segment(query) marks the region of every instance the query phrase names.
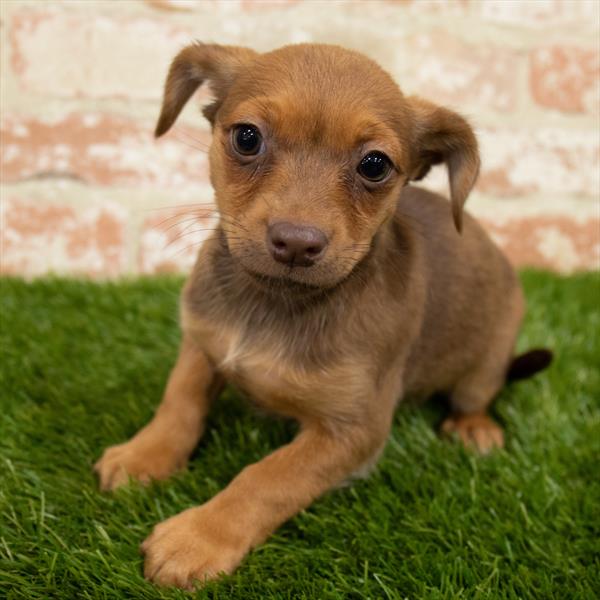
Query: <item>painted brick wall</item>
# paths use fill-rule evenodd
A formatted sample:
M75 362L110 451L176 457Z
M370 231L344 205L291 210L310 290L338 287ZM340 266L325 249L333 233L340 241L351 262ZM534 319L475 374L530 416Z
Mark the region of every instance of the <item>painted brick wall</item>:
M264 51L288 43L307 41L336 43L365 52L391 71L404 90L456 108L470 118L479 135L483 161L481 178L468 204L517 265L537 265L565 271L600 267L599 1L595 0L369 0L348 2L285 0L205 0L41 1L1 0L1 203L2 219L1 268L4 273L35 275L51 272L105 276L187 269L212 222L205 150L211 135L196 106L187 107L175 131L156 143L151 137L169 59L191 39L245 45ZM426 179L426 184L445 191L446 183L440 170ZM207 208L200 215L192 213L193 202Z

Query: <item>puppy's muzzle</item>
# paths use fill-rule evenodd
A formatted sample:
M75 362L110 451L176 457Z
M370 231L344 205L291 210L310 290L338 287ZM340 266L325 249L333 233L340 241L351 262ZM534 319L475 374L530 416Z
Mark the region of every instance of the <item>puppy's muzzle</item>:
M325 253L328 242L326 235L320 230L314 227L293 224L288 222L280 222L270 225L267 231L267 246L273 258L277 261L292 266L308 267L314 265Z

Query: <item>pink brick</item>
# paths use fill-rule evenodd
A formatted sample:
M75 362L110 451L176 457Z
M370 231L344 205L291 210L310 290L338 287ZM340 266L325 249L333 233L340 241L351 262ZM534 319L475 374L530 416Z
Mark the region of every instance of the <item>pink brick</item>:
M218 1L212 0L213 6L208 6L207 0L144 0L144 2L153 8L164 11L190 12L218 8L223 8L226 4L228 9L250 11L268 10L277 9L284 9L299 4L303 0L223 0L219 3Z
M240 0L240 6L243 10L250 11L254 10L277 9L284 9L298 4L303 0Z
M490 108L500 111L509 111L515 109L517 96L517 78L515 74L520 60L520 55L510 48L484 44L475 46L466 43L441 31L423 33L408 39L402 46L401 51L411 86L411 91L442 104L454 106L458 108L476 105L486 110Z
M600 193L600 171L598 167L600 159L600 140L595 130L549 128L533 129L488 129L478 130L482 160L482 171L477 186L480 191L500 196L516 196L535 193L546 193L552 195L590 196L597 197Z
M0 245L0 273L34 276L48 273L81 274L95 276L115 276L125 272L127 265L126 226L126 212L116 205L89 206L79 209L57 203L40 202L38 198L26 199L8 196L1 202L2 227Z
M387 3L406 10L410 14L420 14L449 15L453 15L464 16L468 11L469 7L472 3L472 0L386 0Z
M517 27L527 27L542 28L550 26L558 26L562 28L569 25L577 25L590 26L597 29L600 21L600 3L596 0L480 0L474 4L483 19Z
M552 269L567 272L587 269L600 270L600 218L591 218L584 220L577 220L568 216L545 216L519 217L500 223L490 220L480 219L493 238L504 250L512 262L518 267L529 266Z
M214 215L212 204L203 203L196 203L185 206L161 209L154 211L143 221L138 260L139 271L143 273L182 272L189 271L193 265L203 241L214 231L217 221Z
M178 125L163 139L155 141L152 136L152 125L139 123L127 118L101 113L70 114L57 121L46 121L9 114L2 120L1 127L3 150L0 162L4 183L45 176L68 177L99 185L146 186L160 186L169 187L207 182L207 164L206 149L210 139L209 134Z
M200 7L201 0L143 0L147 5L153 8L164 11L181 12L189 12Z
M64 98L79 97L119 97L131 99L159 99L162 93L162 85L170 60L178 50L193 38L193 30L171 24L165 20L136 17L111 17L92 12L81 12L74 10L51 10L40 4L39 10L27 9L17 12L13 17L10 33L12 67L25 90Z
M530 60L530 85L532 94L537 103L543 106L569 112L588 112L596 115L600 109L600 54L597 49L591 49L568 46L552 46L538 49L531 53Z

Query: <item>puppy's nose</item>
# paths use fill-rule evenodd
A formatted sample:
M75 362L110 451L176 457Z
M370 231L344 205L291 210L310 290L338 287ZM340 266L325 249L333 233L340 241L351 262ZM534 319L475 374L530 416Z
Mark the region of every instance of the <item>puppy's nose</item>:
M323 232L315 227L296 225L286 222L278 222L269 227L267 233L267 245L271 254L276 261L294 266L302 266L307 267L312 265L323 256L326 247L328 243L327 238Z

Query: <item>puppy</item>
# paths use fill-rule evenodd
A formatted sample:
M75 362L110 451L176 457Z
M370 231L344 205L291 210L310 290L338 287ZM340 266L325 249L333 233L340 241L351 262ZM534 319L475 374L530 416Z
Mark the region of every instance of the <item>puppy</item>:
M213 139L209 154L210 175L220 216L219 228L202 248L181 299L182 348L154 419L127 443L109 448L95 466L103 490L113 489L133 479L163 479L183 467L202 434L209 406L227 380L251 395L262 408L298 420L301 430L292 442L246 468L222 492L200 507L192 508L159 524L143 544L146 577L158 584L192 588L194 583L232 572L251 549L265 540L277 527L328 490L371 466L383 450L398 401L407 396L425 398L438 391L448 394L452 412L441 428L483 453L503 445L503 431L487 415L486 410L509 376L525 376L547 365L550 354L537 350L513 362L514 345L525 307L516 273L477 223L462 208L476 180L480 164L476 139L469 124L459 114L416 97L405 97L386 72L361 54L328 45L297 45L262 54L243 48L195 43L178 53L169 71L155 136L166 134L191 96L205 80L211 85L215 99L203 112L212 125ZM451 201L411 185L437 163L447 164Z

